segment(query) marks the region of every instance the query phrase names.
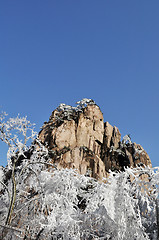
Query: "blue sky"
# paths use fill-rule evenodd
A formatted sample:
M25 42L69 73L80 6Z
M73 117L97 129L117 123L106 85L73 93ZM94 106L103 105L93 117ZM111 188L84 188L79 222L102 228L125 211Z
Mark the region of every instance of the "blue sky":
M44 121L47 121L52 111L61 103L74 105L76 101L86 97L94 99L101 109L105 120L118 127L123 137L129 132L133 141L142 145L148 153L152 161L153 166L159 165L159 159L158 155L159 143L158 139L159 131L159 36L159 0L135 0L131 1L125 0L60 0L49 0L45 1L37 0L29 0L25 1L19 0L9 0L0 2L0 81L1 85L0 98L0 109L7 112L12 117L17 116L18 112L22 116L27 116L30 121L36 123L37 132ZM4 144L0 144L0 165L5 165L6 161Z

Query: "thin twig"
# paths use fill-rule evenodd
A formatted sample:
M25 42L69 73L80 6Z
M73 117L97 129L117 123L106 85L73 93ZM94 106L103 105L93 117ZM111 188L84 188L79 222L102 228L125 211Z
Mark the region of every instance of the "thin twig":
M1 225L0 223L0 227L9 229L19 232L24 233L24 230L13 227L6 225Z
M0 183L4 186L7 191L9 198L10 200L11 198L11 196L8 188L1 180Z
M27 205L33 201L40 199L40 197L35 197L37 198L32 199L27 202L25 202L23 206L18 210L17 211L15 214L16 215L12 218L12 222L16 217L18 212L19 213L23 208L27 207L25 206Z
M20 179L20 177L25 170L29 165L37 164L41 164L48 165L54 167L55 167L55 165L50 163L43 162L39 161L35 162L31 162L27 164L27 165L23 167L18 177L18 182Z

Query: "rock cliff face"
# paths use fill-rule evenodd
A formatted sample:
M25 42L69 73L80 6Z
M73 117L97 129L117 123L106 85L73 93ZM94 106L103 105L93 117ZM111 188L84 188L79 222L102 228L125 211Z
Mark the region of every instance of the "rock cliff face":
M48 122L45 122L39 135L39 138L43 144L47 145L52 162L56 164L58 168L73 168L78 170L82 174L87 174L94 178L101 179L107 177L109 170L115 171L124 170L124 167L135 167L138 165L147 165L151 166L150 158L143 148L138 144L132 143L128 135L124 137L121 142L121 135L117 127L113 127L107 122L104 123L103 119L103 115L100 109L93 100L88 99L84 99L78 103L77 107L73 107L63 104L60 105L57 109L53 111Z

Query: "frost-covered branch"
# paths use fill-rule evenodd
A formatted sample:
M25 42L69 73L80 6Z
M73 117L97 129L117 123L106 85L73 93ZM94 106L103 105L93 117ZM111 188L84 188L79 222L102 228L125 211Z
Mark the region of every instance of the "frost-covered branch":
M11 119L4 122L6 115L1 115L0 120L0 137L8 144L9 150L9 164L7 169L9 173L4 181L4 171L0 170L0 182L2 186L0 194L0 202L1 206L0 213L0 226L6 229L6 239L16 240L16 236L12 236L7 229L14 230L15 226L19 226L19 232L24 234L31 239L43 239L66 239L83 240L92 238L101 240L106 239L135 240L157 240L157 229L158 219L156 209L159 190L159 168L141 167L133 168L125 168L123 172L109 172L109 178L105 179L100 183L96 180L90 177L78 174L78 172L72 169L64 169L58 170L49 158L48 150L40 142L37 138L29 148L29 141L33 139L36 135L30 123L26 118L21 118ZM66 117L71 117L74 111L81 111L85 104L95 104L91 99L85 99L77 103L77 109L65 105L61 105L58 112L60 118L62 113ZM127 136L122 144L131 144L130 140ZM7 199L10 198L10 203ZM6 227L4 223L6 220Z
M6 122L5 119L7 116L7 114L6 113L2 113L0 119L0 140L4 142L8 145L8 151L7 155L8 163L8 167L11 168L12 162L13 157L15 162L16 161L20 155L24 155L24 152L27 151L28 147L27 144L29 141L34 139L37 135L37 134L34 130L34 124L31 124L30 121L27 120L27 117L19 117L19 115L15 118L9 118Z
M12 227L8 225L4 225L0 224L0 227L12 230L22 233L25 231L23 230L18 228Z
M1 181L0 180L0 184L4 185L3 186L7 191L9 198L10 199L11 199L11 195L9 190L7 186Z

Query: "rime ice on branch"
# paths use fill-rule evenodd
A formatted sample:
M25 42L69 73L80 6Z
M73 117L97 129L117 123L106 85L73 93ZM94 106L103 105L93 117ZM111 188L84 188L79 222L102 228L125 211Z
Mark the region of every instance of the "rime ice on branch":
M131 141L128 134L121 142L121 135L117 127L111 126L108 122L104 123L102 114L99 108L92 99L84 99L77 103L77 107L71 107L62 103L52 114L49 121L45 123L37 139L33 127L27 119L19 117L5 121L5 114L1 115L0 122L0 139L4 141L9 147L9 165L5 168L0 168L0 238L5 240L30 239L34 239L43 240L48 239L83 240L87 239L138 240L157 240L159 227L158 204L157 204L159 180L159 168L151 168L151 162L147 154L141 146ZM31 145L27 144L30 140L34 140Z

